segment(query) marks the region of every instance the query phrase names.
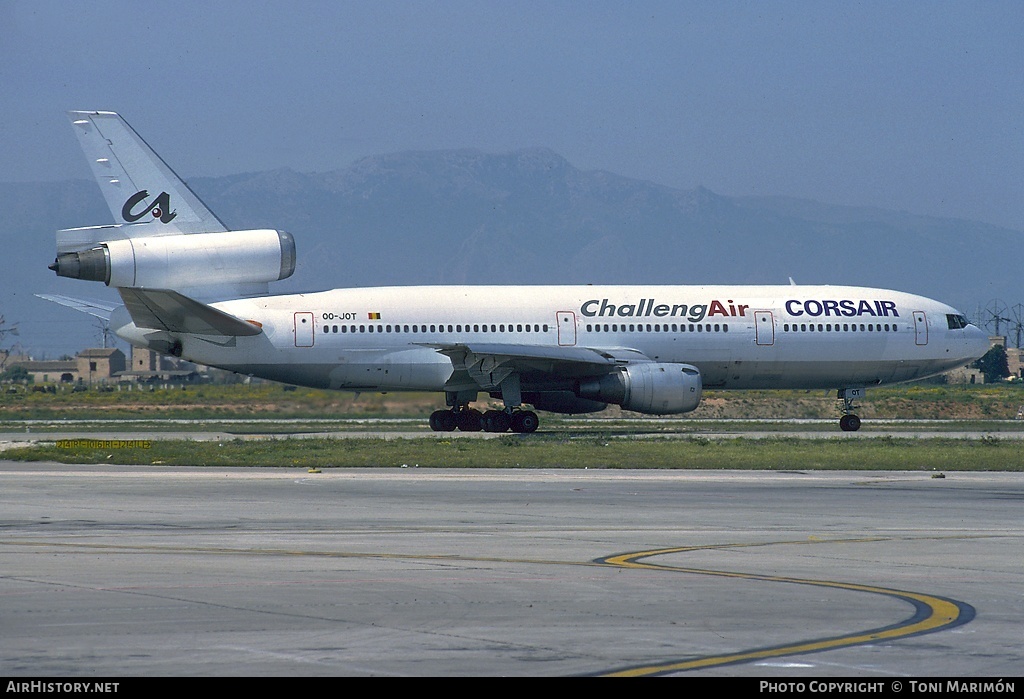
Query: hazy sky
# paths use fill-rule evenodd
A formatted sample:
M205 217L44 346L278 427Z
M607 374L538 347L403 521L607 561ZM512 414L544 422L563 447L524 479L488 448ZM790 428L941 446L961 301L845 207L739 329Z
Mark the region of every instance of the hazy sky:
M602 169L683 189L701 185L725 195L783 195L985 221L1024 231L1024 1L750 2L453 1L443 2L188 2L0 0L0 103L9 130L0 143L1 180L28 181L91 177L63 111L70 109L117 110L186 178L288 167L304 173L342 168L361 156L388 152L471 147L491 152L548 146L582 169Z

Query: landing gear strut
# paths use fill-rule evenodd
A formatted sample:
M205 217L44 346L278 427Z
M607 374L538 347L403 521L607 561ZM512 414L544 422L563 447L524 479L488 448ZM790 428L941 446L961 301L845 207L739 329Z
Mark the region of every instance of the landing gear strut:
M840 389L836 398L842 402L841 410L843 414L839 422L841 430L847 432L854 432L859 430L861 426L861 419L853 412L857 409L854 404L854 400L864 397L865 390L861 388L855 388L851 389Z

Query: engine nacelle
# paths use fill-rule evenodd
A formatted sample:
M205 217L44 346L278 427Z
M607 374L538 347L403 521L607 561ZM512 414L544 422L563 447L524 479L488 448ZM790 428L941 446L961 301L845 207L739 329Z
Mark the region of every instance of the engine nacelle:
M583 414L601 411L607 407L607 403L582 398L570 391L546 391L544 392L531 392L522 394L522 401L531 405L536 409L563 414Z
M129 238L106 241L88 250L60 253L51 267L59 276L101 282L114 287L178 288L243 283L261 283L286 279L295 271L296 251L293 237L285 232L265 229L182 235L154 236Z
M698 369L692 365L665 363L630 364L619 371L580 383L578 393L581 398L617 404L625 409L648 414L670 414L690 412L698 407L702 394L702 380Z

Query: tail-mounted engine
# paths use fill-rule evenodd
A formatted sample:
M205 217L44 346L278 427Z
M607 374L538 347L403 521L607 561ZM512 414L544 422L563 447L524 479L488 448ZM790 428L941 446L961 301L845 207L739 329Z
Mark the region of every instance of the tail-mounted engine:
M261 283L286 279L294 273L296 261L296 250L293 237L288 233L275 230L250 230L182 235L151 236L108 240L86 250L59 253L51 267L59 276L101 282L114 287L138 287L168 289L209 285Z
M625 409L648 414L670 414L690 412L698 407L702 394L702 380L698 369L692 365L664 363L630 364L616 372L589 380L580 382L577 393L581 398L617 404Z

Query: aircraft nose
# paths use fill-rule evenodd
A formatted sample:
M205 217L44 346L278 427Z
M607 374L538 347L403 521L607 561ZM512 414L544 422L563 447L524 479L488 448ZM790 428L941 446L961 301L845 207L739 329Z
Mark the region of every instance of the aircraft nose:
M971 325L966 328L967 332L965 337L967 353L972 359L977 359L983 356L991 347L991 342L988 336L981 330L975 326Z

